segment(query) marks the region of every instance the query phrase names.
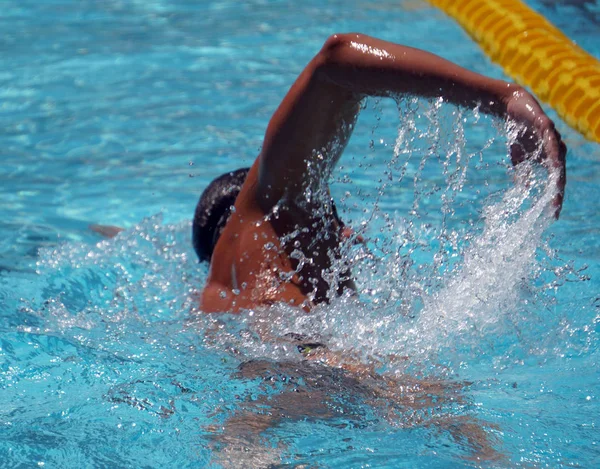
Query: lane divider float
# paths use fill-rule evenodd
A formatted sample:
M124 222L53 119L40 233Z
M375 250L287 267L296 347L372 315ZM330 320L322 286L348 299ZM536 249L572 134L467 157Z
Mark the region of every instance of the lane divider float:
M505 72L522 85L528 86L539 98L552 106L565 121L589 139L600 143L600 61L578 46L543 16L535 12L520 0L428 0L456 20L479 44L489 57L503 67Z

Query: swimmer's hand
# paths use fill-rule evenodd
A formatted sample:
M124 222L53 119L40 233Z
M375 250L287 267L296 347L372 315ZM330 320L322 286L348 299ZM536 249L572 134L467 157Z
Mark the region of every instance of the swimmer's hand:
M562 206L566 181L566 146L562 140L560 133L556 130L553 122L544 112L536 100L524 88L513 86L506 99L506 116L510 123L514 122L517 126L517 137L511 144L510 150L512 163L516 165L527 159L535 159L543 164L546 168L550 178L556 185L556 193L552 202L555 218L559 217Z

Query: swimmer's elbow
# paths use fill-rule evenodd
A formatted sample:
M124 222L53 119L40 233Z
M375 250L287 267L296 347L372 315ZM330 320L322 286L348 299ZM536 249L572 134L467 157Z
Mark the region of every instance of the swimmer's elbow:
M319 54L321 60L323 65L332 65L339 64L342 59L347 55L347 51L352 47L352 44L362 43L364 40L364 35L357 33L338 33L330 36L325 42Z
M354 33L336 33L329 36L322 47L322 51L329 53L338 51L340 48L347 47L353 40L356 41L360 36L360 34Z
M359 33L339 33L337 34L333 34L327 38L317 57L319 58L319 63L329 67L346 64L349 60L352 51L354 50L362 44L367 44L369 37Z
M341 33L331 35L325 42L316 59L316 70L318 76L325 78L328 82L337 84L345 88L355 91L372 88L371 84L367 85L364 79L369 79L375 68L373 64L373 51L376 45L375 39L359 33ZM376 70L385 69L386 65L380 63L381 57L377 55Z

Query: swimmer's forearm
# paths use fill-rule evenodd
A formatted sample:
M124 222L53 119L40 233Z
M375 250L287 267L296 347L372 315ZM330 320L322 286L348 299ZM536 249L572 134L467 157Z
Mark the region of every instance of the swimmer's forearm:
M426 97L442 97L452 103L469 107L480 106L481 111L498 116L504 116L506 112L506 103L515 92L523 90L520 86L491 78L472 72L433 54L409 47L396 44L359 34L341 34L331 36L315 59L316 72L326 79L357 94L386 96L396 94L408 94Z

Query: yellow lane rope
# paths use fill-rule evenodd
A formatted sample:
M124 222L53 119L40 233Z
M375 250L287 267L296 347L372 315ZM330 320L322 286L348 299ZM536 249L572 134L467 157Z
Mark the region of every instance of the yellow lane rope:
M487 54L504 68L505 72L518 82L531 88L540 99L549 103L567 123L578 130L589 139L600 143L600 61L579 47L541 15L535 12L519 0L428 0L456 20L480 45Z

